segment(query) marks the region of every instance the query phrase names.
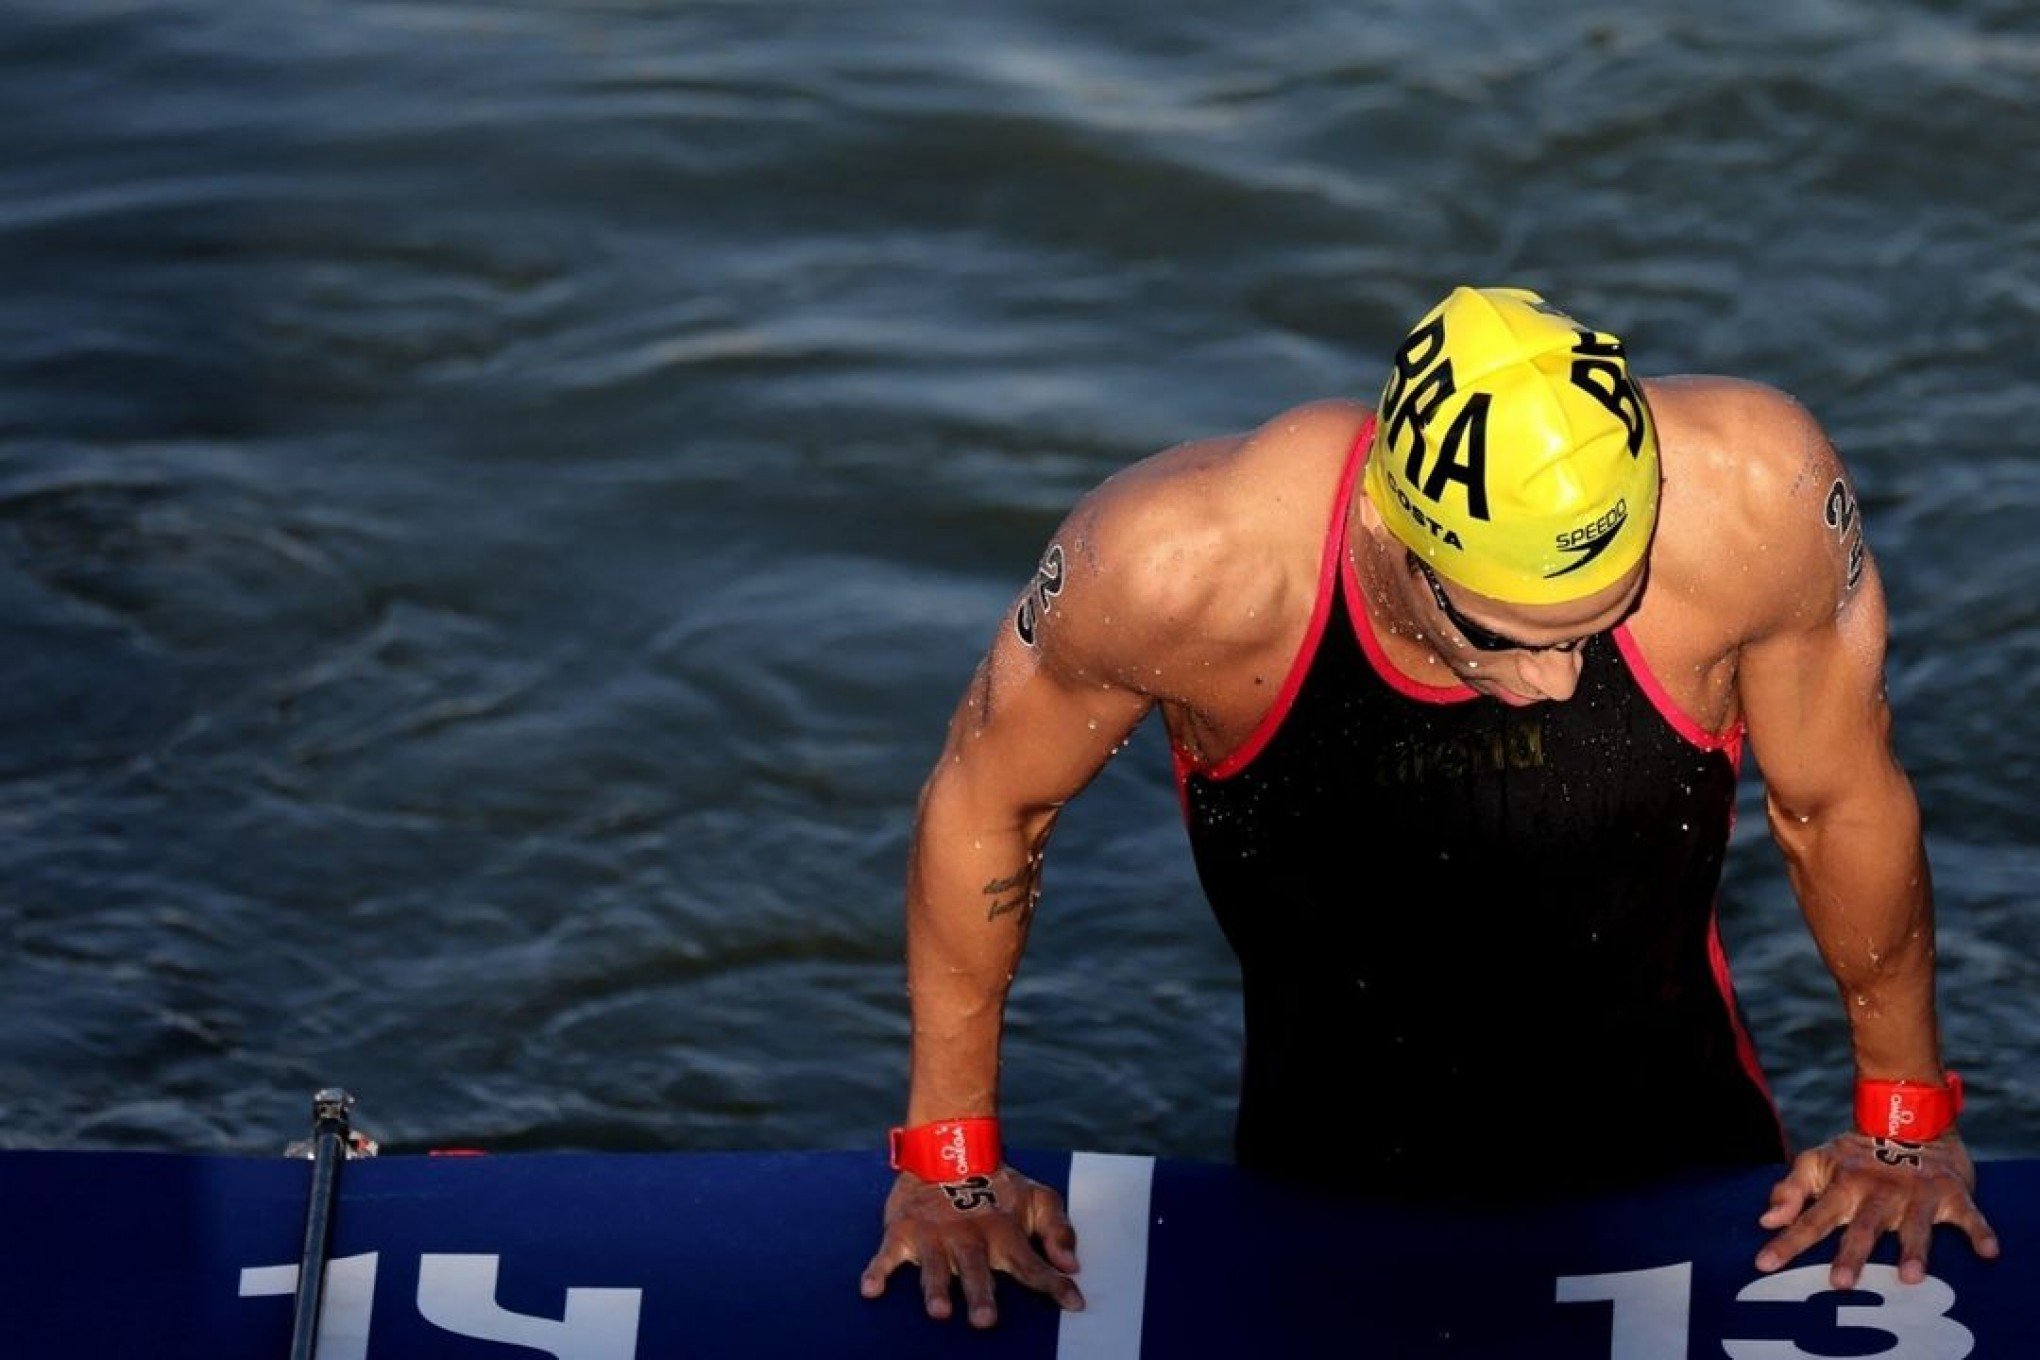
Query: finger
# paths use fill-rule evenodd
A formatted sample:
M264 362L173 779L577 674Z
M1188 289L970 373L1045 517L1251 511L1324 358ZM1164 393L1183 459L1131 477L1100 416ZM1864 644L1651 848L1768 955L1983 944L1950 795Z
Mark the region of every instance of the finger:
M1907 1212L1899 1230L1900 1258L1899 1276L1902 1283L1916 1284L1925 1279L1933 1222L1933 1212L1929 1207L1917 1205Z
M1783 1228L1796 1220L1811 1198L1811 1192L1795 1177L1789 1177L1775 1184L1771 1192L1768 1209L1760 1216L1759 1225L1768 1228Z
M889 1247L882 1247L867 1264L860 1278L860 1292L866 1299L876 1299L883 1294L890 1275L901 1262L900 1256Z
M1883 1216L1877 1213L1872 1206L1865 1206L1846 1227L1839 1242L1836 1257L1830 1271L1830 1285L1836 1289L1852 1289L1860 1276L1862 1268L1884 1229Z
M1075 1231L1066 1220L1042 1233L1041 1242L1044 1256L1059 1272L1072 1275L1078 1273L1081 1268L1077 1253Z
M940 1252L927 1253L921 1261L921 1278L925 1311L931 1319L946 1320L952 1316L953 1308L950 1293L952 1278L951 1266L945 1255Z
M989 1328L997 1323L997 1312L990 1262L983 1248L975 1243L955 1249L957 1276L961 1285L970 1324L977 1328Z
M1081 1311L1085 1306L1083 1295L1074 1281L1050 1265L1034 1252L1023 1247L1018 1252L1002 1253L993 1259L999 1268L1030 1289L1048 1296L1066 1311Z
M1055 1268L1067 1274L1074 1274L1080 1269L1076 1249L1077 1239L1075 1230L1064 1208L1063 1201L1055 1192L1045 1188L1030 1216L1030 1230L1040 1241L1045 1255Z
M1832 1178L1830 1158L1824 1149L1815 1149L1801 1154L1794 1159L1786 1176L1774 1185L1770 1198L1770 1206L1759 1221L1762 1227L1782 1228L1796 1221L1809 1203L1823 1194Z
M1813 1245L1823 1239L1849 1217L1842 1205L1821 1199L1767 1243L1755 1259L1755 1268L1768 1274L1795 1259Z
M1977 1255L1986 1259L1995 1259L2000 1253L2000 1242L1994 1230L1971 1199L1963 1196L1950 1205L1944 1202L1936 1221L1950 1223L1958 1227L1965 1233Z

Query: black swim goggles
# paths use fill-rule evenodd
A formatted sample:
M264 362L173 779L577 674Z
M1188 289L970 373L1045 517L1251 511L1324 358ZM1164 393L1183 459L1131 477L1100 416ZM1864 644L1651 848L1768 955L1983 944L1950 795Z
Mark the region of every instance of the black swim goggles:
M1567 653L1578 651L1593 634L1584 635L1556 643L1540 644L1525 643L1496 632L1466 617L1453 605L1437 576L1413 551L1406 549L1406 556L1411 569L1425 581L1438 608L1472 649L1484 652L1521 651L1538 652L1553 651ZM1623 616L1625 620L1635 607L1634 601Z

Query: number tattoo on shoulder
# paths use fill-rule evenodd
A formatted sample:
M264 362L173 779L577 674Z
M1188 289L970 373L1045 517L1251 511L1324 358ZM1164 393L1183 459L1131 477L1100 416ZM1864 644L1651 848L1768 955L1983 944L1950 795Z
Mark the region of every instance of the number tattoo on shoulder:
M1051 611L1055 599L1062 591L1065 581L1065 554L1060 542L1049 546L1026 593L1022 597L1014 617L1015 632L1026 646L1034 647L1037 642L1039 620Z
M1824 523L1847 547L1848 552L1845 591L1852 594L1861 580L1866 549L1859 506L1854 494L1843 479L1837 477L1828 491L1823 512Z

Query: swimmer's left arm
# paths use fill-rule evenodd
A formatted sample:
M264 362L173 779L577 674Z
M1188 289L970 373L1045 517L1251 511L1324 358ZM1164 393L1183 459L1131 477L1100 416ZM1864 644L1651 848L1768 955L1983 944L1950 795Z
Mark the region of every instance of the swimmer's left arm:
M1766 500L1774 509L1756 596L1760 615L1738 660L1738 694L1752 748L1765 782L1768 818L1810 931L1844 1001L1859 1079L1943 1082L1934 985L1935 952L1931 884L1915 792L1894 751L1884 675L1888 611L1846 472L1811 418L1782 398L1771 427L1783 475ZM1899 1236L1902 1279L1923 1279L1932 1226L1943 1221L1962 1227L1981 1256L1997 1255L1997 1239L1973 1203L1974 1168L1953 1129L1930 1144L1881 1146L1852 1133L1801 1155L1774 1191L1762 1225L1781 1230L1756 1258L1759 1269L1777 1269L1837 1229L1843 1232L1830 1280L1837 1289L1850 1287L1882 1232Z
M1864 1077L1937 1082L1942 1078L1935 1008L1932 899L1919 810L1911 782L1896 758L1883 679L1887 618L1881 583L1867 551L1857 556L1853 585L1842 543L1798 540L1774 543L1775 571L1794 581L1761 635L1744 646L1737 670L1743 717L1764 782L1769 823L1811 933L1847 1005L1858 1072Z

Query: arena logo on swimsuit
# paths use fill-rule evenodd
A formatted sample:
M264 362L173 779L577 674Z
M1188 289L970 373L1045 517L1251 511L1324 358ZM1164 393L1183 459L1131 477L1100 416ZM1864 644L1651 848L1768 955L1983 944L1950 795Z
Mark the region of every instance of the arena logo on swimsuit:
M1505 714L1501 729L1454 735L1430 742L1399 741L1378 755L1372 773L1376 786L1386 788L1462 779L1470 775L1537 769L1546 766L1545 713L1535 709Z

